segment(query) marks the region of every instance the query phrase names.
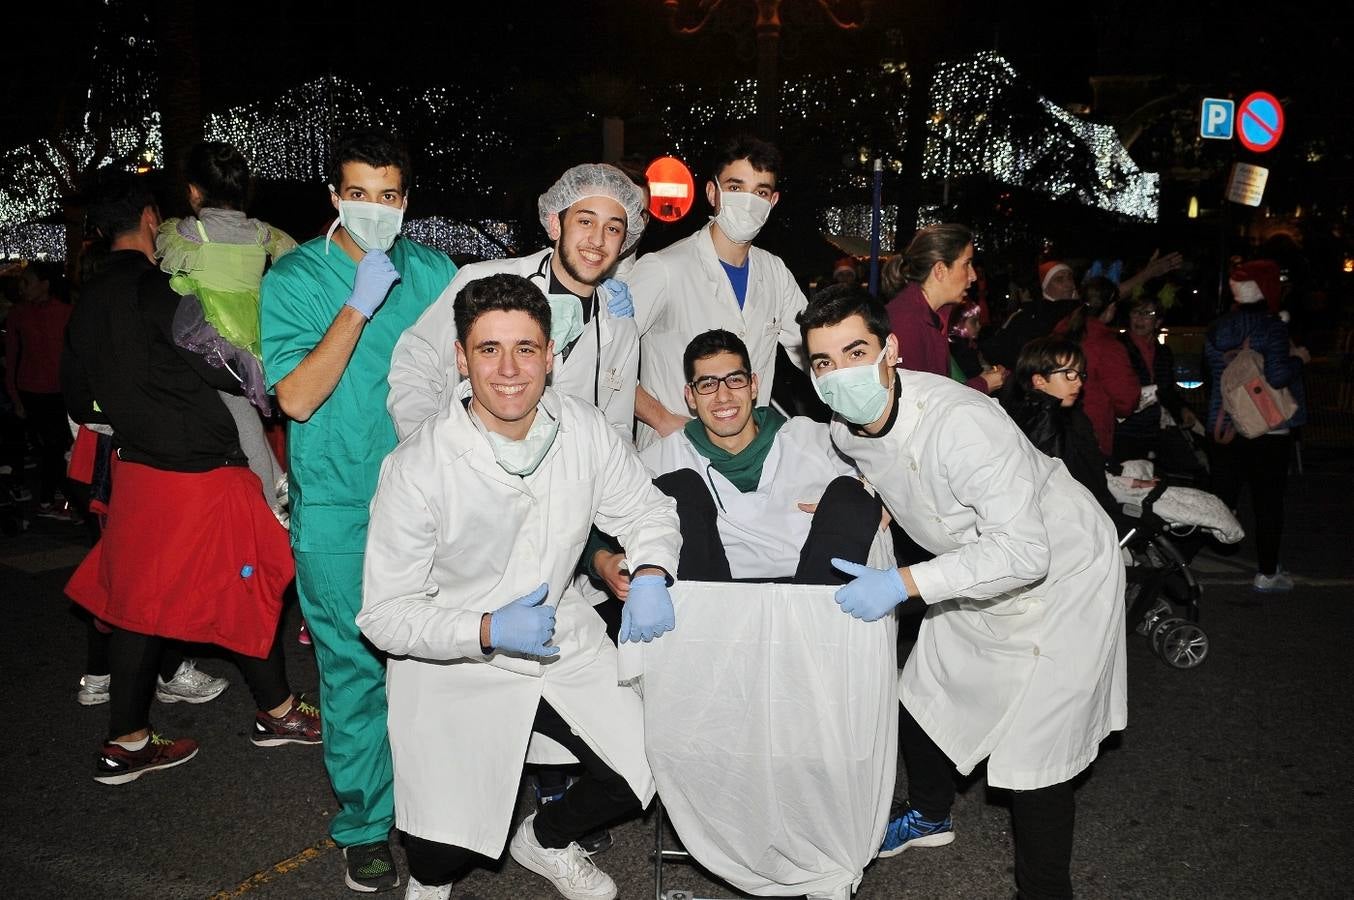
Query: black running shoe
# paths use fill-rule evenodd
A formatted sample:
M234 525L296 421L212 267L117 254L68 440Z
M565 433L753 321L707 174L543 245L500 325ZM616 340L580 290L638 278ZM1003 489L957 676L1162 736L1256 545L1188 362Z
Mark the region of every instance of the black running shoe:
M399 886L400 879L388 841L344 847L346 864L345 881L348 887L355 891L372 893L390 890Z

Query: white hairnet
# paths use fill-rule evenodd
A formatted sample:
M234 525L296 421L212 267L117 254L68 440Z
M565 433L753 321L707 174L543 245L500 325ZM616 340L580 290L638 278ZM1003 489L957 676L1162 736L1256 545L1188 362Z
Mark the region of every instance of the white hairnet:
M613 199L625 209L627 220L627 231L621 250L622 254L637 242L644 230L644 199L642 190L622 171L608 164L581 164L568 169L538 200L538 210L541 223L552 241L559 237L559 215L582 198L597 196Z

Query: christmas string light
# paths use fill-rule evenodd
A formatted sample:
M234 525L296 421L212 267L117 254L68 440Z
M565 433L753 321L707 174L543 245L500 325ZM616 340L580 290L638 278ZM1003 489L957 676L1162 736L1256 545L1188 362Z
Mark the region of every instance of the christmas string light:
M508 248L516 246L514 229L509 223L486 220L471 222L456 221L439 216L405 221L403 231L405 235L421 243L441 250L451 256L496 259L506 257Z
M491 212L497 200L520 190L521 167L510 164L523 123L513 85L481 89L457 85L384 91L328 75L284 90L276 97L207 115L203 136L239 147L261 180L317 181L325 178L330 149L336 136L359 126L379 125L401 133L421 150L418 183ZM1148 221L1157 218L1159 177L1139 171L1111 128L1082 121L1034 93L1002 56L987 52L936 67L924 152L923 176L932 180L978 176ZM129 13L124 0L104 0L83 128L0 153L0 221L14 246L51 247L50 231L18 239L23 225L56 215L82 175L99 167L163 166L162 124L154 105L156 68L146 15ZM882 159L886 180L901 176L910 73L905 66L887 63L872 68L784 81L779 98L784 143L816 161L800 170L796 192L837 202L814 213L814 221L831 233L869 237L869 206L840 201L869 194L869 160ZM699 166L728 125L756 117L756 80L739 79L714 85L685 84L638 86L642 115L660 123L661 137L677 156ZM427 242L459 254L501 256L493 241L515 246L513 224L435 217L410 224ZM882 230L888 251L897 220L897 207L886 208ZM95 134L108 136L101 153Z
M872 205L852 205L840 207L830 207L820 210L819 215L820 230L827 234L857 237L868 240L871 226ZM881 208L880 247L881 253L891 253L894 249L894 237L897 227L898 206L894 205L886 205Z
M64 261L66 254L66 230L65 225L41 223L17 223L10 225L0 225L0 258L13 259Z
M1009 63L995 53L983 51L966 60L938 65L932 87L932 106L922 172L928 178L950 178L978 174L1003 183L1034 189L1055 198L1068 198L1141 220L1156 221L1159 203L1159 175L1139 171L1112 127L1083 122L1045 98L1035 95Z

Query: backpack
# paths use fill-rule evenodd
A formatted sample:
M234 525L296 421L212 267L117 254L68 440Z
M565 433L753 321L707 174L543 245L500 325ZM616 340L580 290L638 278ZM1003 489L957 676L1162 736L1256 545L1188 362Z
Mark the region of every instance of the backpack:
M1288 388L1275 389L1264 378L1264 356L1250 348L1248 337L1240 347L1223 355L1226 364L1221 374L1219 384L1221 407L1213 428L1214 438L1220 443L1229 443L1238 433L1247 438L1259 437L1287 422L1297 412L1297 404ZM1231 418L1231 427L1224 425L1224 413Z

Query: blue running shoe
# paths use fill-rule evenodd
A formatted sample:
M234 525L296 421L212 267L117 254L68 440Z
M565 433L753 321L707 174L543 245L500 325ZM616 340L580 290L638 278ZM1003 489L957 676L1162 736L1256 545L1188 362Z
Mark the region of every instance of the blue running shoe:
M952 842L955 838L951 817L947 816L939 822L926 820L918 811L908 808L901 815L890 820L878 854L880 858L892 857L911 847L927 848L944 846Z

